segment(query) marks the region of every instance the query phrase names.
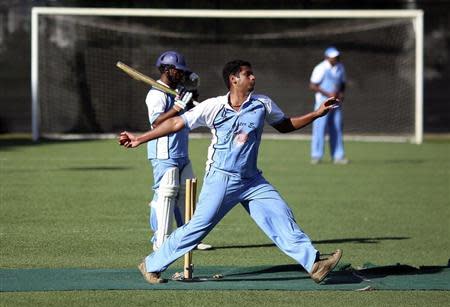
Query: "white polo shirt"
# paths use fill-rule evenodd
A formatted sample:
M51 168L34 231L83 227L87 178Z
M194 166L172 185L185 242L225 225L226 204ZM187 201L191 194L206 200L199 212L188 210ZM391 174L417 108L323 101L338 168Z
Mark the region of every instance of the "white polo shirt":
M336 92L340 90L342 84L346 82L346 78L345 69L343 64L339 62L334 66L331 65L329 61L325 59L325 60L316 65L312 73L310 80L311 83L318 84L324 91L329 92ZM320 93L321 92L316 92L316 102L320 102L326 99L327 97Z

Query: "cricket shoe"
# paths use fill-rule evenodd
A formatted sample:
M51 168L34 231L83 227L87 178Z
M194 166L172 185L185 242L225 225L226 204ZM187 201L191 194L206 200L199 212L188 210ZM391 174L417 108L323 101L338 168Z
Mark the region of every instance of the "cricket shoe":
M345 165L349 163L349 160L345 158L341 159L337 159L333 160L333 164L340 165Z
M147 272L146 266L145 264L145 260L143 260L138 266L138 268L146 281L151 284L154 284L167 283L167 279L165 279L161 278L161 274L159 271L158 273L154 272Z
M212 245L203 243L199 243L196 247L197 250L209 250L213 249Z
M315 262L309 275L316 283L319 283L324 280L327 275L333 270L341 258L342 256L342 251L341 249L337 249L332 255L332 256L326 259L318 260L320 261Z

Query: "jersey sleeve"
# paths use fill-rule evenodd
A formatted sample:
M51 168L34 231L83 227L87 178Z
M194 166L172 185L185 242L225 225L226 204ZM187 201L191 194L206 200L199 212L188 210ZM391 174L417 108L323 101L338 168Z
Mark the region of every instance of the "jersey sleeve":
M266 118L267 123L273 126L285 119L286 117L284 113L272 99L266 96L262 95L258 95L257 98L259 100L264 104L266 111Z
M166 108L167 100L166 94L160 91L151 89L148 93L145 101L147 106L148 112L148 117L151 125L152 124L153 124L156 119L162 114L164 113Z
M322 82L324 75L325 71L323 67L323 65L319 64L314 68L310 78L310 82L315 84L319 84Z
M216 114L217 114L219 106L215 98L211 98L204 101L198 105L181 115L187 127L191 130L196 129L194 128L205 126L210 128L213 127L213 122Z

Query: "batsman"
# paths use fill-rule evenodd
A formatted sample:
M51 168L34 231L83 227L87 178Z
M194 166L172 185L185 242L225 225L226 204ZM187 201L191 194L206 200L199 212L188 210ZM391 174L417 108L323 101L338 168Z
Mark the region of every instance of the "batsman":
M148 142L148 158L153 170L154 184L152 188L154 193L150 206L150 216L149 221L153 236L151 241L156 252L173 230L174 218L178 227L184 224L184 205L185 183L186 179L194 177L192 166L188 154L188 139L189 129L185 128L177 132ZM193 96L197 91L199 77L188 68L183 55L175 51L166 51L159 56L156 62L156 66L159 70L160 76L158 83L177 91L178 95L174 96L154 87L149 90L145 101L147 106L150 125L153 130L167 119L177 115L181 115L192 106ZM197 249L211 249L210 245L199 243Z

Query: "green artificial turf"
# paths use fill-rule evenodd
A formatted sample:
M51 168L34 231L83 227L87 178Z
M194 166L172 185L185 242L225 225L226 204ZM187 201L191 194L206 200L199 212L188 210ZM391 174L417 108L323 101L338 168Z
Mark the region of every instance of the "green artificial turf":
M448 192L450 185L450 141L426 142L421 145L386 143L346 142L346 150L351 161L350 165L333 165L328 162L318 165L309 165L309 142L290 140L264 140L260 154L259 166L268 180L276 186L293 210L299 224L309 235L318 249L325 253L341 247L344 251L343 261L357 267L369 262L379 265L406 264L414 266L441 266L447 264L450 257L450 212ZM27 140L1 138L0 143L0 235L1 245L0 268L134 268L141 258L150 252L148 221L148 205L151 195L150 188L152 181L151 170L146 159L145 146L132 150L123 150L113 140L48 142L33 144ZM305 305L346 302L347 306L421 303L431 305L449 301L449 292L387 291L365 293L313 292L286 293L282 292L238 291L229 296L227 291L196 291L194 296L188 291L147 292L143 291L85 291L53 293L0 293L0 305L59 305L65 300L70 305L87 305L92 299L93 305L149 305L153 299L160 304L172 305L188 297L187 305L210 301L220 304L296 305L304 299ZM292 264L293 260L281 253L256 226L241 207L237 206L204 240L217 248L211 252L194 252L195 266L251 266ZM190 144L191 157L195 170L201 180L209 140L193 139ZM182 266L178 260L173 266Z
M169 268L161 275L169 281L162 284L150 284L145 281L137 268L121 269L87 269L73 268L51 269L44 268L30 269L0 269L0 292L7 292L100 290L223 290L279 290L302 291L335 291L344 290L351 291L396 290L450 290L450 266L431 266L416 268L408 265L378 266L369 265L363 269L356 269L345 263L339 263L323 282L319 284L312 282L308 274L296 264L271 266L244 267L234 266L229 267L217 266L196 266L191 281L172 277L182 275L181 268L174 266Z

